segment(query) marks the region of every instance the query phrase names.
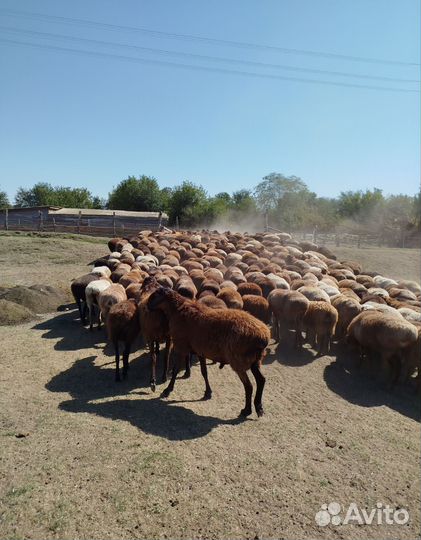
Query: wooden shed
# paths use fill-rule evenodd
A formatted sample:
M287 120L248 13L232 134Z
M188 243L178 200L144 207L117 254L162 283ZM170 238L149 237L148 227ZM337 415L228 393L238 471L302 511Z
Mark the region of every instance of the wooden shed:
M101 236L119 236L134 235L144 229L158 230L160 226L166 226L168 222L168 215L162 212L144 212L113 210L85 209L68 208L53 206L43 206L41 207L11 208L2 211L3 217L2 221L4 229L14 230L68 232Z

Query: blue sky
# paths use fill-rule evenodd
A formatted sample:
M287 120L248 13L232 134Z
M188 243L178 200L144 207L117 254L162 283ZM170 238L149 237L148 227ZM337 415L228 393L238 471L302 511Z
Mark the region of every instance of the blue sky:
M58 185L87 187L94 194L106 197L112 188L129 175L155 175L161 187L175 185L186 179L203 185L210 194L254 187L265 175L273 171L299 176L319 195L336 197L342 190L378 187L389 193L416 193L420 185L420 94L415 92L398 92L318 84L172 67L154 61L183 63L234 70L353 84L419 90L418 83L353 78L185 58L105 45L47 37L46 33L157 49L318 70L337 71L368 76L410 80L420 79L420 8L418 0L213 0L88 0L0 0L0 68L2 76L0 88L0 187L13 199L17 188L43 181ZM349 61L345 59L283 53L274 49L235 47L224 44L136 32L117 27L141 27L166 33L202 36L216 39L419 64L410 65ZM101 22L113 25L113 29L31 17L11 16L6 10ZM48 48L12 44L1 39L81 50L79 54ZM84 51L143 58L154 62L146 63L88 54Z

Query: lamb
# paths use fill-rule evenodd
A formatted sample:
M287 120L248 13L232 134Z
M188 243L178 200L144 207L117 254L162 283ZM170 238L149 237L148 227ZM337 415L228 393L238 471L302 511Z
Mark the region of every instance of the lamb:
M140 331L138 323L138 307L134 299L127 299L115 304L110 307L106 323L107 331L109 339L113 344L115 349L115 361L116 365L115 374L115 380L120 381L119 363L120 359L119 350L119 341L124 342L123 361L123 379L126 378L129 365L128 361L131 348Z
M97 300L100 293L106 289L111 286L112 282L107 278L103 278L92 281L87 285L85 290L86 298L86 302L89 313L90 325L90 329L92 332L94 319L95 312L98 307L98 303ZM98 308L98 331L101 326L101 316Z
M108 287L99 293L97 300L100 312L101 319L106 323L109 311L112 306L127 299L126 289L120 284L113 284Z
M241 380L245 390L245 406L241 411L241 416L245 417L250 415L252 411L251 401L253 389L246 370L251 369L257 384L257 389L254 401L255 409L258 416L263 416L262 396L265 383L265 379L260 369L265 350L269 342L270 334L266 325L248 313L237 310L227 310L211 309L183 297L174 291L161 287L154 291L150 296L147 304L149 309L162 311L167 317L176 357L171 381L162 396L167 397L173 389L179 368L180 359L193 352L199 356L201 371L206 387L204 399L209 399L212 393L207 374L206 358L217 361L223 364L230 364Z
M304 295L297 291L291 290L276 289L269 294L268 299L270 308L273 318L274 339L279 342L282 335L286 330L291 328L295 330L295 347L300 348L302 345L302 322L310 301Z
M317 346L317 350L320 355L328 353L330 349L331 342L336 326L338 319L338 312L334 306L324 301L310 301L308 308L303 319L304 326L307 331L307 339L310 332L315 335Z

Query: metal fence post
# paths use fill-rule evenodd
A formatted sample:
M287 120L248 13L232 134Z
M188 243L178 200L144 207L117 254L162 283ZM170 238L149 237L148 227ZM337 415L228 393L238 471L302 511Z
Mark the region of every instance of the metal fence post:
M8 230L8 210L6 207L5 212L5 229Z
M113 213L113 235L115 238L116 234L116 223L115 210Z

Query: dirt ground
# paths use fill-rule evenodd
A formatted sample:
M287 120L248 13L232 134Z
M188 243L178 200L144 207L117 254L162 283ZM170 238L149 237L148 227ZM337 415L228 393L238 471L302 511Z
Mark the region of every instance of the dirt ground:
M82 327L73 304L68 311L40 316L38 321L0 328L2 345L0 411L1 432L0 489L0 538L122 539L137 538L261 538L309 539L316 538L417 538L420 531L420 484L419 480L420 428L419 398L406 386L388 392L365 371L356 371L349 350L335 346L331 356L316 359L314 351L306 347L301 353L293 351L291 342L271 349L263 369L267 382L264 395L265 417L238 421L237 416L243 405L243 387L231 369L209 365L212 401L201 401L204 387L198 366L193 366L191 380L179 380L169 400L158 397L164 386L159 384L155 394L148 387L150 359L141 348L132 354L128 380L115 384L112 351L106 346L104 330L92 332ZM107 251L105 243L78 239L0 236L0 285L45 283L67 287L70 279L85 272L89 261ZM315 515L325 503L338 502L345 511L352 502L369 511L379 503L409 510L410 520L407 525L316 525ZM388 253L388 265L398 278L403 258L395 249Z
M386 248L364 247L359 248L353 247L337 247L329 246L339 259L351 259L356 260L362 263L365 270L370 271L376 271L385 276L395 279L403 279L414 280L419 283L421 279L421 250L417 249Z

